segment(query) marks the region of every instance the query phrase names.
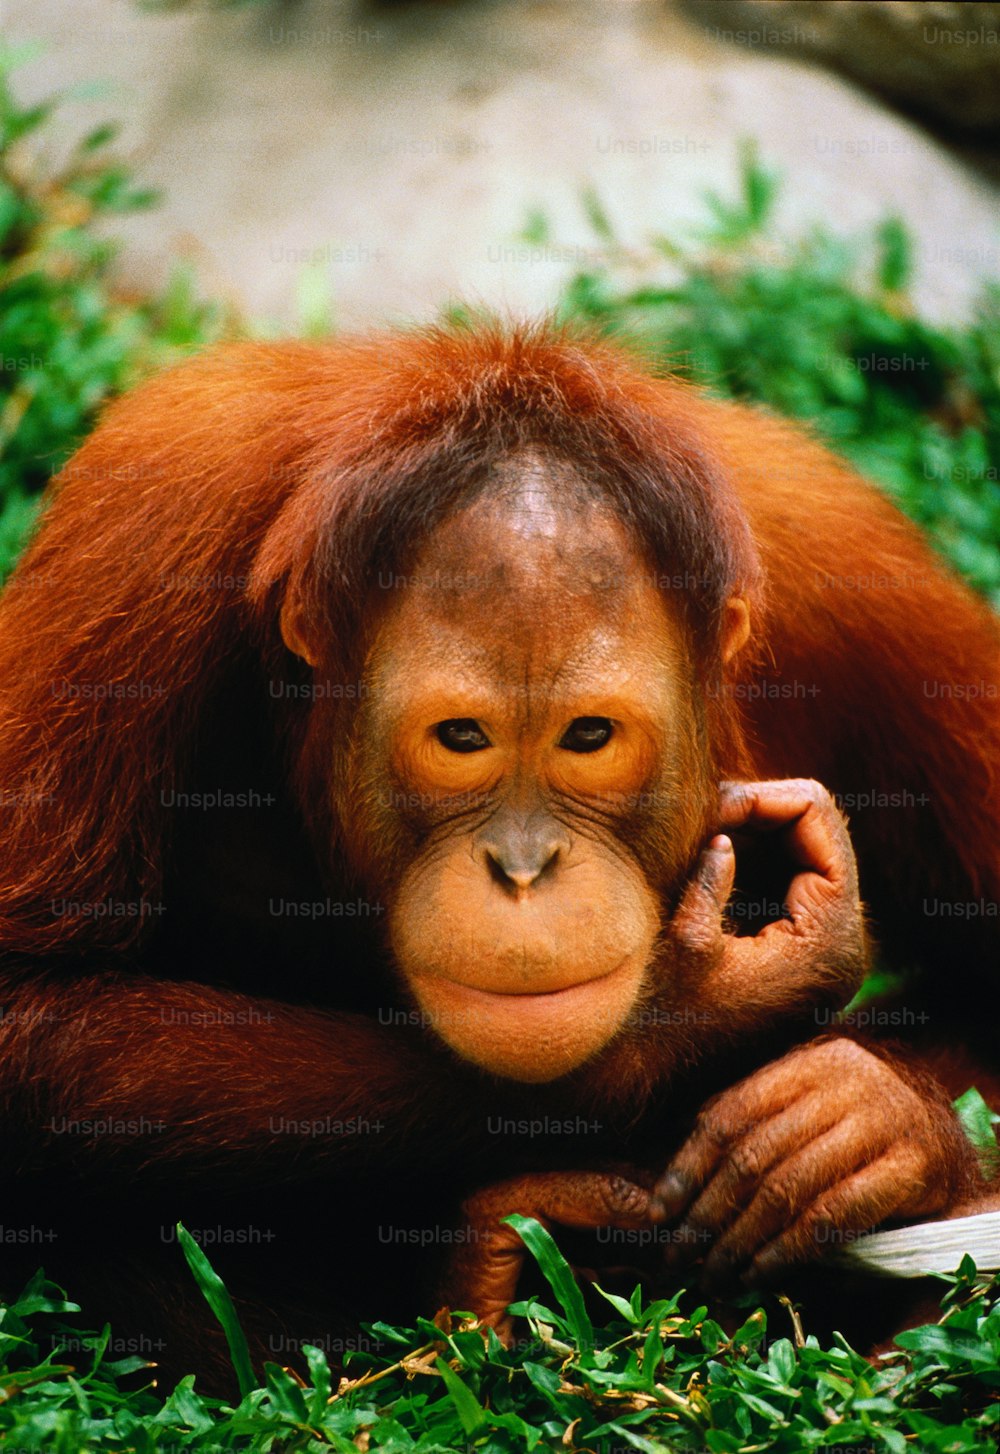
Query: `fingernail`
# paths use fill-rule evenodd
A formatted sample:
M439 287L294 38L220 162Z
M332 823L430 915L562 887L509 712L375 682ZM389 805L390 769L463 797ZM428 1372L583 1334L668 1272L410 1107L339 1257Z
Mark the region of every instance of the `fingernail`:
M689 1186L685 1178L674 1172L666 1172L654 1188L654 1197L662 1207L664 1218L674 1215L681 1210L689 1193Z

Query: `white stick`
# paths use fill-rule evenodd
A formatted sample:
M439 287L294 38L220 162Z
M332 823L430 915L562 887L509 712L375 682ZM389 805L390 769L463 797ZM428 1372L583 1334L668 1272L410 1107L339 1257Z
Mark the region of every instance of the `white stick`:
M971 1255L980 1273L1000 1271L1000 1211L993 1211L942 1221L930 1222L894 1230L861 1235L850 1245L843 1249L840 1260L885 1276L900 1277L917 1277L936 1272L954 1273L965 1254Z

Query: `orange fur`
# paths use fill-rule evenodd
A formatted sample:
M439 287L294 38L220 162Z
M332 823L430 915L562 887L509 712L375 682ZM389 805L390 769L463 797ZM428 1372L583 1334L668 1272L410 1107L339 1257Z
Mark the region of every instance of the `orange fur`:
M156 1225L181 1215L274 1218L288 1236L276 1287L329 1321L329 1293L351 1275L341 1251L349 1235L359 1270L385 1266L384 1287L406 1290L373 1230L381 1220L443 1222L486 1175L591 1164L602 1146L640 1156L637 1125L676 1141L699 1097L752 1067L757 1043L674 1089L636 1079L640 1103L619 1107L616 1083L578 1084L568 1105L484 1083L414 1028L375 1023L387 996L378 917L307 925L267 917L260 900L359 891L344 867L351 821L327 822L308 796L318 764L335 778L350 760L355 701L275 705L273 682L308 691L314 675L283 646L280 629L322 645L324 682L357 687L382 606L363 570L421 541L513 450L538 442L589 470L667 580L695 661L692 707L716 773L817 777L845 798L866 894L887 952L984 976L996 970L997 918L928 914L925 901L1000 903L1000 707L997 623L884 498L796 427L646 374L613 348L542 329L413 334L330 344L236 344L205 353L115 403L56 483L39 533L0 600L0 937L4 1010L0 1032L6 1166L21 1177L5 1221L60 1202L64 1240L46 1263L97 1304L125 1230L152 1256ZM482 1128L495 1106L575 1114L583 1101L602 1135L496 1142ZM163 806L168 795L241 784L243 770L276 804L244 810L208 831ZM303 1273L293 1228L307 1198L286 1194L291 1183L313 1193L328 1232L328 1262ZM751 642L724 667L721 659L734 595L749 602ZM235 1289L255 1301L279 1250L231 1267ZM687 1061L714 1053L710 1030L679 1027ZM177 1332L163 1359L176 1369L196 1361L185 1335ZM122 913L56 913L56 901L132 908ZM61 1135L56 1122L104 1119L111 1129ZM343 1125L368 1116L380 1128L360 1136ZM864 793L890 796L881 807L850 806ZM368 1311L392 1317L390 1300Z

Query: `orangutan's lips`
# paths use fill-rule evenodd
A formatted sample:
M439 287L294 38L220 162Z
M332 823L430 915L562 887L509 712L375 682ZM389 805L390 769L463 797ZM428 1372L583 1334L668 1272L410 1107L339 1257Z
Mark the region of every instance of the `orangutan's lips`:
M632 957L627 955L611 970L584 980L577 980L567 985L552 989L540 990L520 988L486 989L480 986L471 985L449 978L447 982L456 988L487 999L533 999L554 1001L559 997L603 983L619 973Z
M626 956L612 971L556 988L496 991L463 984L439 974L411 975L411 986L420 1009L422 1022L464 1059L494 1075L526 1083L539 1083L554 1080L580 1066L622 1028L641 991L647 958L642 948Z
M526 999L553 1000L559 996L600 984L610 980L634 961L635 953L630 951L610 970L587 977L574 979L567 983L544 988L533 988L529 983L522 987L493 987L465 982L448 975L412 974L411 981L415 987L429 987L434 984L440 984L488 999Z
M642 970L635 955L628 955L613 969L603 974L551 990L514 989L490 990L466 984L444 976L414 975L411 986L438 1028L446 1034L448 1022L492 1020L519 1028L517 1033L529 1033L533 1023L540 1028L556 1019L562 1020L584 1012L589 1020L601 1015L605 1001L608 1014L618 1020L622 1002L631 1000L626 984Z

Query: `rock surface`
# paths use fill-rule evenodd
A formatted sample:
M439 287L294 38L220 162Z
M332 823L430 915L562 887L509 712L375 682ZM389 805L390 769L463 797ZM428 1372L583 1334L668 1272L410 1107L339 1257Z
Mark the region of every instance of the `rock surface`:
M722 18L736 28L780 32L796 29L802 50L826 57L866 84L913 107L915 111L973 131L990 130L1000 125L1000 5L986 0L810 0L715 0Z
M836 229L853 233L896 211L918 238L918 302L936 317L962 316L979 277L998 274L997 190L924 132L845 80L809 64L793 44L767 50L730 44L719 33L719 7L702 1L694 16L653 0L505 0L363 8L335 0L152 13L129 0L7 0L6 31L11 40L41 39L46 50L17 73L18 92L30 100L80 82L109 81L100 99L77 99L64 111L67 136L110 116L124 121L121 145L145 179L166 191L162 209L127 222L127 280L140 285L160 280L179 256L193 257L206 289L231 295L254 314L288 326L310 264L330 282L340 326L433 316L446 299L459 296L522 314L550 304L558 281L600 255L580 201L582 189L593 185L624 241L638 247L656 230L674 230L700 217L704 189L733 190L738 139L757 137L763 158L785 175L779 223L787 233L823 217ZM535 251L516 241L530 213L546 213L555 245Z

